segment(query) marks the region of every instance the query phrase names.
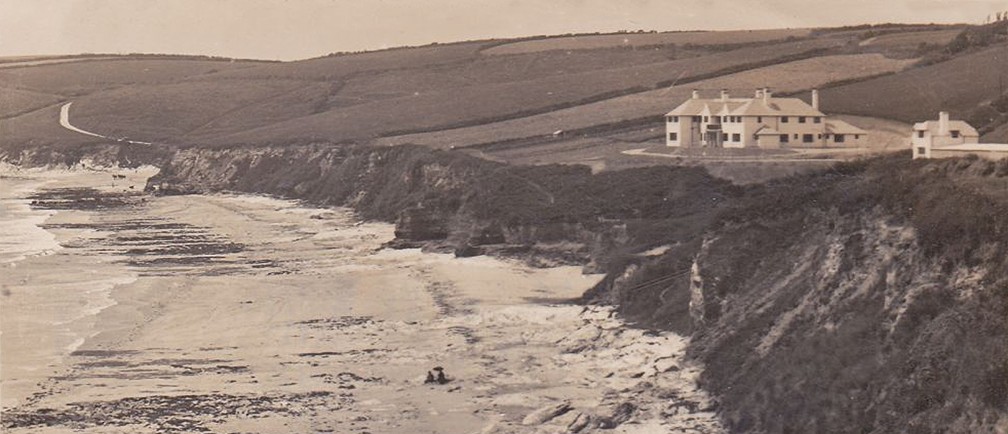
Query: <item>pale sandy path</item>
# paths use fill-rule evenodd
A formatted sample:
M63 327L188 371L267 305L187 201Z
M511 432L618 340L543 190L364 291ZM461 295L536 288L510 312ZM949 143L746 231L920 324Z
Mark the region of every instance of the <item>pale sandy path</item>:
M149 142L138 141L123 139L112 139L107 136L84 130L75 126L70 123L69 114L70 108L73 102L69 102L61 106L60 112L59 123L63 128L82 134L94 137L113 140L122 141L133 144L148 145L153 144Z

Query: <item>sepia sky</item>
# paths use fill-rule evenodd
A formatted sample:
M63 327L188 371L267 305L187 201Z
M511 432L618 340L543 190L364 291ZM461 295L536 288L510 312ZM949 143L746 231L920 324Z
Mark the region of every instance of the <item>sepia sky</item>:
M989 13L1008 9L1008 0L555 0L0 0L0 56L81 53L124 53L135 52L219 55L233 57L291 60L312 57L338 51L351 51L472 39L580 32L635 30L749 29L826 26L889 22L982 22Z

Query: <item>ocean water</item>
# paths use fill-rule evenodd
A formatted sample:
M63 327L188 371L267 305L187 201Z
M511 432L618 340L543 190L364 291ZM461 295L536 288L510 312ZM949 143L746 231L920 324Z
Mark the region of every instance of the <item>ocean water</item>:
M54 211L34 210L30 207L30 201L25 196L45 185L47 181L33 177L26 177L15 174L0 175L0 266L7 267L30 256L49 254L61 249L54 235L39 226L55 213Z
M104 179L107 174L63 171L18 170L0 166L0 406L7 408L21 402L45 380L60 371L63 359L96 333L94 328L97 314L115 303L111 293L116 286L133 283L138 275L110 258L77 254L59 244L61 237L67 239L88 234L86 229L62 230L46 230L43 225L67 214L83 214L77 211L58 211L32 208L30 196L35 192L92 177ZM77 217L88 219L86 213Z

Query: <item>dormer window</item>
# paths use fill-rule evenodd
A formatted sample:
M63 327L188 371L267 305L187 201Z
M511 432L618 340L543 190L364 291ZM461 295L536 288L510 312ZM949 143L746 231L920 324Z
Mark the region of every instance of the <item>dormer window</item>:
M952 138L959 138L960 134L960 131L958 130L951 130L950 133Z

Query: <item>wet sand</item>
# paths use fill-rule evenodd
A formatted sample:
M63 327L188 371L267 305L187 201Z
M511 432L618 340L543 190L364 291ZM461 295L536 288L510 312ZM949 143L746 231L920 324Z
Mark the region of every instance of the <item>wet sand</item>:
M681 359L686 340L678 336L626 328L609 309L568 304L602 276L584 275L575 267L536 269L514 262L483 257L459 259L447 255L381 248L393 235L392 225L358 222L349 211L309 208L290 201L235 195L153 197L134 195L122 185L109 186L110 173L80 172L32 186L51 194L36 197L36 212L47 214L43 226L62 247L29 255L3 271L2 283L2 425L7 432L331 432L346 433L585 432L612 426L615 432L720 432L708 398L694 386L699 370ZM444 367L448 384L424 384L425 374L436 366ZM79 317L59 327L55 324L67 304L79 307ZM103 196L100 207L86 196Z

